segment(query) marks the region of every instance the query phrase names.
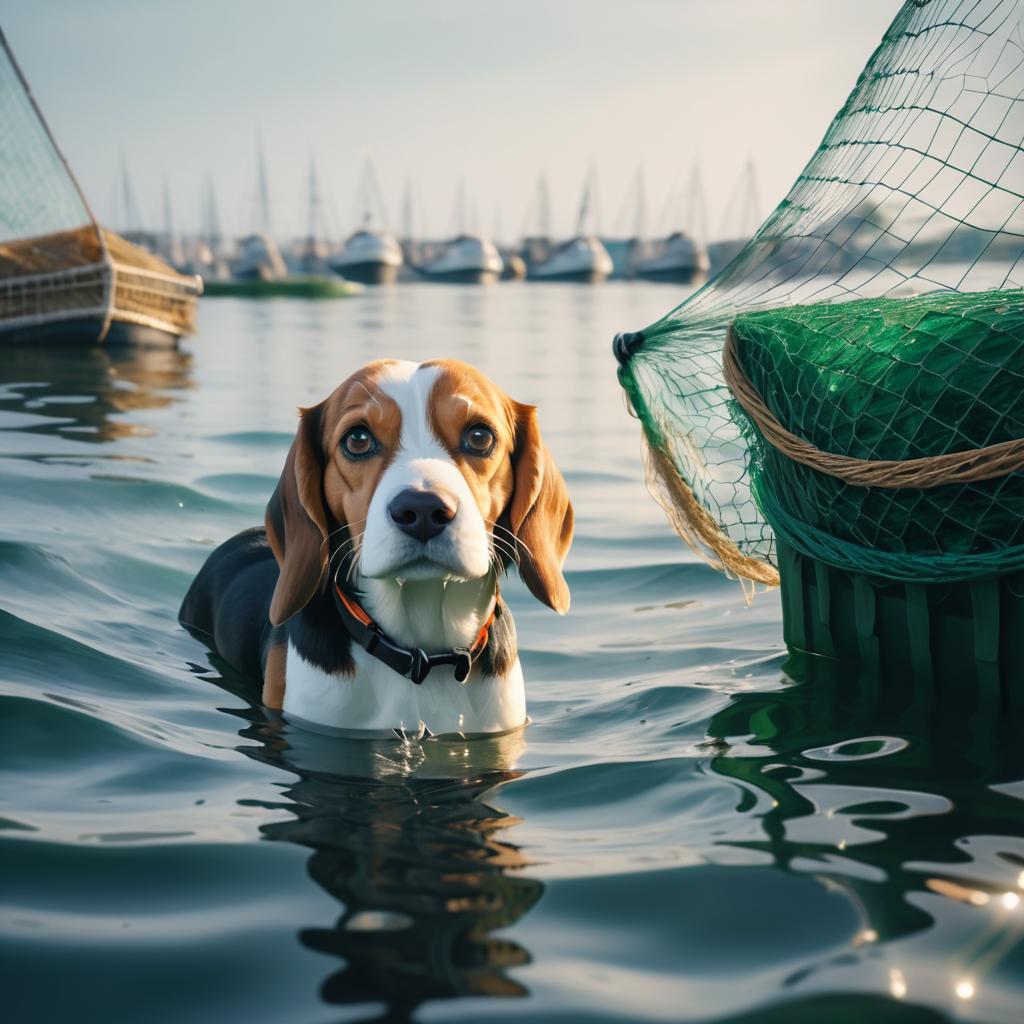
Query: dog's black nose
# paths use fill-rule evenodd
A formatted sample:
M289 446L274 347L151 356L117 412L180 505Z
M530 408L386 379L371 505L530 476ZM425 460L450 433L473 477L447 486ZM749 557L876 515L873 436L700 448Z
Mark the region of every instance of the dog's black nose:
M439 535L454 517L455 509L440 495L434 492L407 489L400 492L390 503L388 507L389 515L401 531L418 540L425 542Z

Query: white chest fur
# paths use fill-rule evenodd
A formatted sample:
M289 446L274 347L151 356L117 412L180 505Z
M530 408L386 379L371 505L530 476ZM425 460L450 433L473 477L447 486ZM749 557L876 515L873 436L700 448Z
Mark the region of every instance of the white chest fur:
M466 683L456 682L451 667L435 667L421 685L415 685L357 647L352 651L357 668L354 676L329 674L309 664L289 645L287 659L284 713L312 724L347 730L401 730L414 735L424 728L434 735L502 732L521 726L526 722L525 688L518 658L507 676L499 678L482 675L476 665Z

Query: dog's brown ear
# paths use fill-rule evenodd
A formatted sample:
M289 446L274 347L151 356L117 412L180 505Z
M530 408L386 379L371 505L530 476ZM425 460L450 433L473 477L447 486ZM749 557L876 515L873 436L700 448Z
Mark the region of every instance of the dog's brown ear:
M281 477L267 507L265 521L269 543L278 561L280 573L271 601L269 616L272 625L279 625L305 607L321 585L327 569L329 527L322 485L324 465L321 437L322 404L300 411L299 428L288 454Z
M516 435L512 458L514 478L513 491L508 510L509 524L518 542L516 546L520 575L535 597L562 615L569 610L570 592L561 570L573 537L574 513L563 478L541 437L535 407L513 403L516 425Z

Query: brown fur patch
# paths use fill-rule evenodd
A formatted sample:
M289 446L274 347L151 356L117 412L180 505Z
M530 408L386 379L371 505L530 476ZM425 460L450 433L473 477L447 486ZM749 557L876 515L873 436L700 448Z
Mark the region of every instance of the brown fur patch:
M428 413L428 421L434 434L447 449L466 481L485 522L492 527L509 502L513 488L511 456L515 446L515 424L511 400L481 373L467 364L451 360L438 360L424 365L437 366L441 372L431 392ZM495 446L487 457L463 451L462 440L465 429L478 424L488 427L495 435Z
M262 702L266 707L276 710L282 710L285 692L287 648L287 644L278 644L270 647L267 653L262 694Z
M383 371L395 361L380 360L369 364L346 381L324 403L322 446L325 453L322 487L328 507L334 520L346 526L357 550L366 525L368 509L381 476L393 460L401 442L401 413L396 403L379 389L378 382ZM359 461L349 460L341 451L341 440L347 431L360 425L368 428L381 446L379 456Z
M320 404L300 411L300 425L277 487L268 506L266 519L267 535L281 570L271 605L270 618L276 626L302 609L323 585L328 567L332 523L345 526L357 548L365 526L368 508L381 474L391 461L400 441L400 412L396 404L379 390L377 383L382 372L394 360L378 360L357 371ZM342 436L355 426L366 426L379 441L382 456L354 462L344 456L339 447ZM335 539L335 545L349 538L342 533Z
M535 408L513 401L473 367L457 361L438 360L426 365L438 366L442 372L431 393L429 419L432 429L451 454L467 482L485 521L494 529L498 548L513 549L522 578L534 596L563 615L568 609L571 596L561 571L572 539L574 514L563 479L540 435ZM487 457L468 453L461 448L464 429L477 423L490 427L496 438L493 450Z

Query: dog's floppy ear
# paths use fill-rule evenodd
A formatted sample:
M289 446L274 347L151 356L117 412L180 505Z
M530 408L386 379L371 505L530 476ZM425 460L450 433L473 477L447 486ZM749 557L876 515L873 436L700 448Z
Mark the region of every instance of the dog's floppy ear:
M280 574L272 597L269 613L270 622L276 626L293 616L307 604L319 588L327 569L329 527L322 487L324 464L321 438L322 404L300 411L299 428L288 454L281 477L267 507L265 521L269 542L279 565Z
M561 614L567 613L570 602L570 592L561 571L573 537L574 513L563 478L541 438L535 407L513 403L516 426L515 442L512 456L514 479L512 496L508 508L508 516L512 532L520 543L516 543L520 575L533 595L539 600Z

